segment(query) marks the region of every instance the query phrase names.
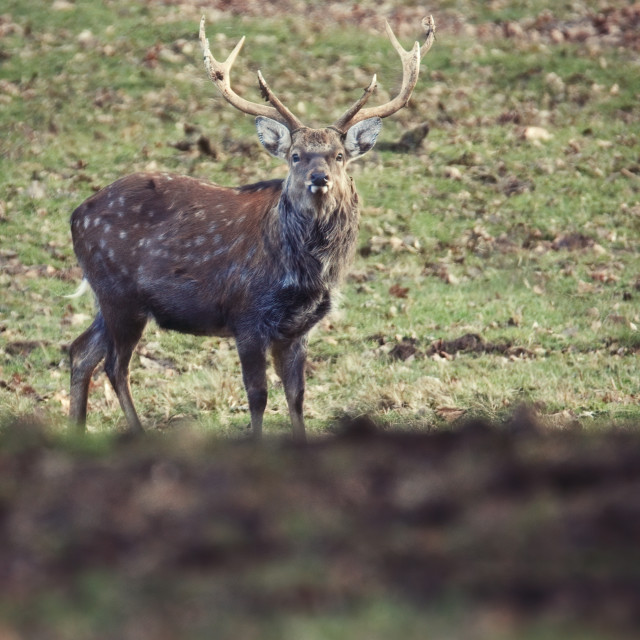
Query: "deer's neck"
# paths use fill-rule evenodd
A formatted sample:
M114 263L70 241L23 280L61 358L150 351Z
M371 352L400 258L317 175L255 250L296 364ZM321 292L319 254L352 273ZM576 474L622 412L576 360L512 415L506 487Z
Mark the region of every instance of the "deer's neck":
M353 258L357 238L359 219L358 197L354 186L351 182L345 194L329 197L305 197L295 202L285 189L282 194L277 209L277 222L279 242L282 248L283 266L288 277L304 288L333 286L340 281Z

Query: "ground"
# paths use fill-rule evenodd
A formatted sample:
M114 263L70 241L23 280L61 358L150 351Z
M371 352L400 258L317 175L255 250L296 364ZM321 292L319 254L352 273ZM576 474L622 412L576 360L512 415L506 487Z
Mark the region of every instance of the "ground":
M620 0L585 2L444 0L431 8L372 2L209 2L205 9L213 53L223 58L244 33L248 41L233 71L237 92L257 100L255 73L260 68L273 88L306 121L319 126L342 112L376 73L381 84L371 101L383 102L397 86L400 66L383 34L384 16L407 47L418 36L421 17L433 12L438 31L409 107L386 121L377 147L352 169L363 203L359 248L338 309L311 337L307 398L310 444L292 445L283 393L272 370L264 444L247 442L247 405L232 341L167 334L151 324L133 359L132 388L148 435L135 440L126 435L120 409L101 369L91 387L88 435L79 438L67 429L69 343L91 322L92 298L67 299L82 277L71 248L68 220L72 209L101 187L132 171L165 169L231 186L284 175L282 167L260 150L251 121L224 105L204 74L196 37L202 8L178 2L5 1L0 18L0 541L0 639L60 639L287 638L592 639L633 638L640 626L640 413L638 409L640 157L640 6Z
M2 620L4 637L47 638L386 638L397 634L411 638L625 638L640 624L640 561L637 543L640 536L640 438L634 429L551 431L538 427L530 412L523 409L498 429L477 421L426 434L386 431L367 417L336 425L336 433L304 446L277 439L262 443L213 439L185 425L170 436L63 441L41 425L20 422L5 428L0 441Z

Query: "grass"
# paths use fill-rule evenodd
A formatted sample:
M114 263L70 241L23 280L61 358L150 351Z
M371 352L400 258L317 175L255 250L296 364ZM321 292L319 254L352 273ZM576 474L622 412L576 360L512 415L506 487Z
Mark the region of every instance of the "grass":
M640 277L637 242L640 209L638 156L640 75L637 50L591 40L550 41L547 36L529 37L531 21L547 9L559 21L585 19L590 13L576 4L500 2L471 10L467 2L443 3L437 42L423 63L421 78L410 107L385 123L380 147L352 168L364 202L359 252L338 313L312 334L307 406L311 431L322 434L340 415L367 413L391 425L444 426L441 408L499 419L525 400L552 424L637 419L637 288ZM62 428L68 400L65 346L89 323L93 310L91 299L64 300L79 281L68 230L69 212L96 189L129 172L152 167L196 175L231 186L283 174L283 167L259 150L251 121L222 104L202 71L196 33L199 13L156 4L92 3L59 4L7 2L0 72L3 130L0 152L1 301L0 410L4 416L37 412ZM400 70L384 35L354 21L335 28L289 16L257 18L249 11L244 17L223 13L208 22L214 52L224 56L243 33L249 40L233 74L238 90L255 95L254 71L260 67L279 93L315 124L335 118L375 71L381 80L380 99L393 89ZM248 419L237 359L230 341L163 333L150 326L134 360L132 386L146 425L165 427L185 418L217 433L243 432ZM120 410L99 374L90 401L90 428L109 431L123 426ZM471 332L492 344L510 343L520 355L489 352L424 355L434 340L450 341ZM427 120L431 124L428 138L417 151L402 155L387 148L404 130ZM283 393L273 375L266 429L280 433L288 428ZM173 143L206 135L218 152L218 159L172 147ZM498 25L507 19L526 25L522 35L505 39L502 28L478 32L482 25ZM418 347L414 357L398 361L388 354L406 338ZM453 17L465 15L468 32L455 33ZM542 127L549 135L537 140L528 127Z

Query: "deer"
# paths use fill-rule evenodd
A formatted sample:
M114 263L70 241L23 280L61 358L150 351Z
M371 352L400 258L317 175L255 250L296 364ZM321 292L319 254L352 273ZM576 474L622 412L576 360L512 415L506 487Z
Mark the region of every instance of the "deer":
M422 20L426 40L405 51L387 22L386 32L403 65L402 84L396 96L380 106L364 107L377 85L376 75L359 99L330 126L316 129L305 126L276 96L258 70L258 83L265 103L250 102L232 90L230 71L246 39L242 38L223 63L216 60L211 53L202 16L199 33L206 72L225 100L240 112L254 116L258 139L267 152L288 164L287 177L231 188L193 177L164 172L142 172L122 177L91 196L75 209L70 218L73 247L84 276L79 290L92 289L98 310L90 326L69 346L70 372L70 422L80 433L86 430L88 394L92 375L101 361L132 433L144 432L133 402L129 377L130 360L150 318L161 328L196 335L235 338L250 415L251 434L260 439L267 400L267 361L270 354L284 390L294 440L305 441L303 409L308 332L331 310L333 297L355 255L359 225L359 197L346 167L374 147L383 119L407 105L417 82L421 60L434 42L435 24L431 16Z

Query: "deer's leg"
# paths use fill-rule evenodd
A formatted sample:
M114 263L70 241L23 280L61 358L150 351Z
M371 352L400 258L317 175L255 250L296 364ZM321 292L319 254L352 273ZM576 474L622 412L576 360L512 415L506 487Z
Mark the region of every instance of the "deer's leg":
M71 345L69 350L71 371L70 396L70 405L69 418L71 423L80 431L84 431L86 423L88 395L91 377L98 364L106 356L108 340L102 314L98 313L90 327L77 338Z
M135 408L131 392L129 380L129 366L133 351L141 336L146 324L146 318L132 318L123 313L121 317L125 320L118 319L109 326L110 339L105 362L105 371L114 389L127 421L130 432L142 433L143 429Z
M260 439L262 435L263 416L267 403L266 356L266 346L257 340L249 339L237 339L237 348L241 364L244 384L248 398L251 420L252 434L255 439Z
M292 426L293 439L304 442L306 438L303 411L303 407L305 388L305 369L307 340L306 336L292 341L275 343L272 350L276 371L283 383Z

